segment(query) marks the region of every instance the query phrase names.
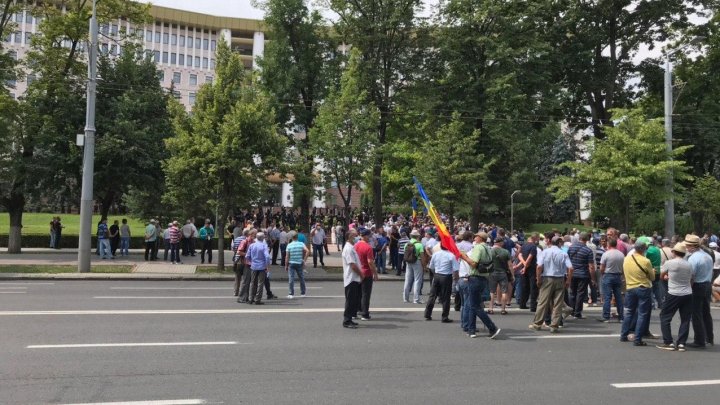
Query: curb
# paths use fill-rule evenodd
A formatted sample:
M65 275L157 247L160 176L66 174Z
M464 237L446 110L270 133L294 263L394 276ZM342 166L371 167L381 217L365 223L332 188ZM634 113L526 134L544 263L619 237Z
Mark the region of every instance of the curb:
M91 281L95 280L106 281L110 280L119 281L230 281L234 280L234 276L230 275L206 274L154 274L150 273L146 274L134 273L59 273L55 274L45 273L4 273L0 275L0 281L21 280L78 280ZM343 280L342 275L336 276L327 276L307 277L305 281L340 282ZM386 278L382 277L379 281L386 282L395 282L404 281L404 278ZM288 281L287 277L272 278L272 281Z

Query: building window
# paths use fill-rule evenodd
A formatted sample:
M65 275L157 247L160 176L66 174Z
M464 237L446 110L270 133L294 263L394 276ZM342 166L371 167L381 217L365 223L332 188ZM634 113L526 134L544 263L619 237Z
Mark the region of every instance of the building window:
M33 20L33 18L32 14L28 11L26 11L25 14L25 22L28 24L32 24Z
M11 88L15 88L16 86L16 80L14 79L9 79L5 81L5 86Z
M188 36L187 39L187 44L188 48L192 48L193 46L194 38L190 36Z
M162 55L162 63L168 64L166 63L168 63L168 52L163 52Z
M13 60L17 60L18 59L17 54L18 53L14 50L9 50L8 52L8 56L10 56Z
M23 13L21 12L15 14L15 22L21 23L23 20Z
M21 43L22 41L22 36L21 32L17 31L14 34L14 42L17 43Z
M209 40L207 39L203 39L203 48L204 50L208 50L209 48Z
M113 55L117 56L119 54L118 47L116 44L112 44L110 47L110 54Z
M192 86L197 86L197 75L195 74L191 74L189 84Z
M185 47L185 37L184 35L180 35L179 38L179 46L181 47Z
M33 34L29 32L25 32L25 44L29 45L31 43L32 37Z
M209 65L209 61L208 58L203 58L202 62L203 66L201 66L205 69L208 69Z
M191 55L187 55L187 65L188 67L192 67L193 63L193 57Z
M148 31L150 30L146 31L145 32L145 38L146 42L152 42L152 31Z
M215 59L210 59L210 62L209 69L214 70L215 68Z
M194 65L197 69L198 68L201 66L201 58L197 56L194 59Z
M155 30L154 37L154 42L156 43L160 43L161 39L161 35L160 32L156 31Z
M179 54L178 63L178 65L183 66L185 65L185 55L183 54Z
M177 64L177 54L175 53L171 53L170 58L170 63L173 65Z
M177 45L177 34L172 34L171 37L171 45Z
M155 63L159 63L160 61L160 51L155 51L153 52L154 56L154 61Z
M163 33L163 44L168 44L169 42L169 33Z
M107 43L103 43L102 45L101 43L101 52L103 55L107 55L108 53L108 45Z
M180 84L181 82L181 73L179 72L174 72L173 75L173 81L171 81L175 84ZM192 76L191 77L192 79Z
M164 81L164 71L160 70L158 70L159 79L160 83L163 83Z
M189 93L189 105L193 107L196 101L196 93L191 93L193 92Z
M116 36L118 35L119 28L118 25L114 24L113 24L111 26L111 32L110 30L111 35Z
M176 99L180 100L182 96L180 91L176 90L173 90L172 92L172 96Z
M215 51L217 46L217 42L216 40L212 40L211 43L211 50L214 51Z
M107 24L101 24L99 28L100 33L104 35L108 35L109 31L109 25Z
M201 49L201 41L199 37L197 39L196 37L195 44L195 48L197 49Z
M205 79L205 83L207 83L211 84L213 81L213 77L211 76L206 76Z
M4 42L12 42L12 34L10 33L8 33L3 39Z

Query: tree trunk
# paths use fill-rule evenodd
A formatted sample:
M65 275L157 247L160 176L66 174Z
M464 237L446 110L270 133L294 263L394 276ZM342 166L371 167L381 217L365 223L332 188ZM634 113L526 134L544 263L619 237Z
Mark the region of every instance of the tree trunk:
M7 207L9 216L10 224L8 243L8 253L17 254L21 253L22 239L21 233L22 229L22 218L25 205L25 198L23 194L12 193L8 201Z
M225 216L221 215L217 218L217 226L219 228L214 231L218 237L217 264L219 272L224 272L225 265L224 246L225 220ZM231 210L228 215L232 216Z
M382 172L383 158L381 154L377 154L373 167L372 180L373 202L373 219L376 226L383 224L383 206L382 183ZM386 116L390 113L386 111L382 113L378 135L378 145L380 148L385 144L387 128L388 125Z
M109 190L101 200L101 205L100 209L101 219L107 219L110 209L114 200L115 195L115 191Z
M693 227L694 231L698 233L700 235L702 235L704 231L704 213L700 212L691 211L690 214L691 218L693 222Z

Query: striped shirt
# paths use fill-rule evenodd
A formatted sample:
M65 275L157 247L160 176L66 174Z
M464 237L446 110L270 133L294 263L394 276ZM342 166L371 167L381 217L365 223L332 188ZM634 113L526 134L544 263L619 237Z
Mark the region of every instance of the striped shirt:
M400 255L404 255L405 249L405 247L410 240L407 236L403 236L399 239L398 244L398 250Z
M303 264L303 258L305 246L302 242L297 241L293 241L287 246L286 251L289 256L288 264Z
M172 227L171 227L169 231L170 241L171 244L179 243L180 240L181 230L174 226Z

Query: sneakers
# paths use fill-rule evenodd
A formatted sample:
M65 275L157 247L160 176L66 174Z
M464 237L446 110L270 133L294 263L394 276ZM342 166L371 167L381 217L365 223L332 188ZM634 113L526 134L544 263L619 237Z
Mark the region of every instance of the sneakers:
M662 350L671 351L676 351L676 348L674 344L672 343L667 343L663 344L660 344L656 345L656 347Z
M540 331L541 330L541 326L533 323L533 324L528 325L528 329L536 331Z
M409 303L409 300L405 298L403 298L403 303Z
M371 318L370 316L361 316L360 320L364 321L368 321L372 319Z
M597 318L598 323L599 322L606 323L610 323L610 319L601 318Z
M306 294L301 294L301 298L305 298L306 296Z
M351 321L349 322L343 322L343 327L346 328L352 329L356 329L358 328L358 324Z
M412 304L423 304L425 303L421 300L417 300L412 302L414 303Z
M501 330L499 327L494 333L490 333L488 337L489 339L493 340L500 334Z
M685 352L686 350L685 345L683 344L678 344L676 348L677 348L677 351L681 352Z
M293 299L295 297L293 295L289 295L285 298L289 299Z
M469 332L468 335L468 337L472 338L476 338L478 337L477 332Z
M551 326L550 329L550 333L558 333L560 328L556 327Z

